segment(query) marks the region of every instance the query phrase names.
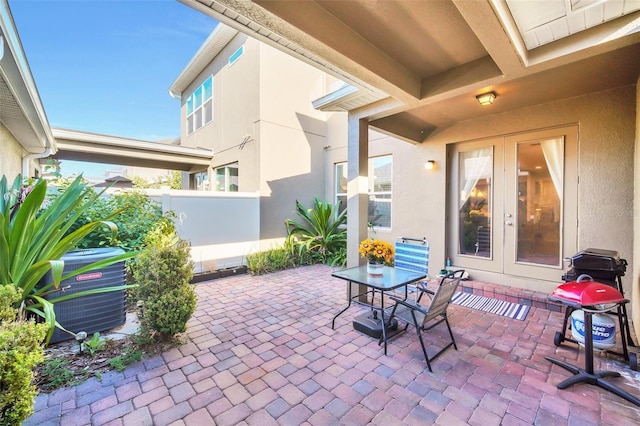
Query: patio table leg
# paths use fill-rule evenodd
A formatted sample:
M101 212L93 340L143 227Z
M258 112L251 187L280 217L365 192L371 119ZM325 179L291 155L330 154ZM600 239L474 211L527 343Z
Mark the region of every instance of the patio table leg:
M349 280L347 283L348 303L346 307L339 312L333 317L332 324L332 329L335 329L335 320L351 306L352 300L352 292L351 288L352 284Z

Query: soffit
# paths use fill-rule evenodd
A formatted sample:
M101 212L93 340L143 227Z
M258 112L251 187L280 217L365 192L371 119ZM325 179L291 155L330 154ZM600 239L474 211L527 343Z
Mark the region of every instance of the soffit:
M636 0L573 0L559 1L541 0L537 1L505 0L526 46L530 50L597 26L633 12L640 10L640 1Z
M459 121L606 89L636 82L640 69L640 57L635 47L640 41L637 30L640 14L634 7L623 6L623 14L615 19L609 16L603 22L546 43L529 50L508 6L521 2L500 0L441 0L419 1L355 0L345 2L326 0L286 2L274 0L179 0L263 41L268 42L326 71L359 89L378 94L378 102L366 105L367 100L350 93L346 100L360 102L340 106L368 119L381 130L414 142L421 142L434 128L451 125ZM545 22L549 1L535 1L530 9L518 9L517 13L538 16L536 23ZM474 96L492 90L499 95L490 107L480 108ZM329 96L325 99L332 108L340 104L340 99ZM384 103L388 108L380 108L380 101L385 95L392 100ZM575 8L577 0L552 0L553 5L572 1Z

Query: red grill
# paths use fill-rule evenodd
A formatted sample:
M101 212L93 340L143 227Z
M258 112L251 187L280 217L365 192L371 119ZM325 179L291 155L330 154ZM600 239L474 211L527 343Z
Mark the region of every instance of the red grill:
M600 283L592 281L582 282L573 281L559 286L553 291L549 299L555 301L574 307L591 306L606 304L613 304L624 303L625 299L621 292L610 286Z

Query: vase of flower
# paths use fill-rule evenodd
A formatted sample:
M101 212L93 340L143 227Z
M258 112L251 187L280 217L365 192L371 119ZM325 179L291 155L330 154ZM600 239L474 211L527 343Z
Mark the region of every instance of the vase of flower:
M385 263L389 263L393 260L394 248L390 243L381 240L367 239L360 243L359 250L361 256L367 258L367 272L371 275L382 275L383 273Z
M367 271L369 275L383 275L384 265L385 264L381 261L368 261L367 264Z

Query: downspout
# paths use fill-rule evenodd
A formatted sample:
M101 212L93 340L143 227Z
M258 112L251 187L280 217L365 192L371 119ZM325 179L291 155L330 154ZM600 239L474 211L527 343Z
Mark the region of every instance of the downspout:
M29 175L29 164L31 160L36 159L47 158L52 154L53 150L51 146L50 146L45 149L45 151L41 153L37 153L29 154L23 157L22 161L22 174L23 178L28 177Z

